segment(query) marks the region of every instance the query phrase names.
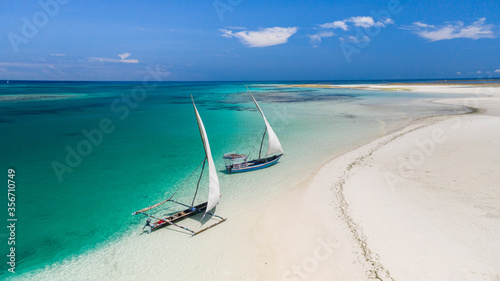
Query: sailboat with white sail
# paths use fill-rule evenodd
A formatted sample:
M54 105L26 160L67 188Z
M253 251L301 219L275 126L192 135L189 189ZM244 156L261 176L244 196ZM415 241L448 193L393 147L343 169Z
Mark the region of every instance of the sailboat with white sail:
M145 226L149 227L149 232L168 225L174 226L184 230L194 236L225 221L227 219L214 214L215 210L211 212L217 204L220 198L220 189L217 174L212 156L210 147L204 125L195 104L192 95L191 97L205 153L205 157L201 164L202 168L194 196L190 205L178 201L173 199L174 197L185 185L183 185L174 192L171 197L163 201L149 207L136 211L132 215L142 214L149 217ZM200 230L193 230L181 225L177 224L177 222L201 213L204 212L202 219L200 221L208 214L219 221ZM206 164L208 164L208 201L194 206L199 187ZM173 203L183 207L183 210L164 217L153 215L147 212L166 203Z
M271 166L277 163L283 155L284 151L278 138L265 116L262 110L250 91L246 85L247 89L263 119L265 124L265 129L262 138L259 151L258 159L248 160L248 154L238 154L234 152L224 154L223 158L224 160L226 169L228 173L243 172L261 169ZM268 148L265 156L261 158L264 139L267 133L268 139Z

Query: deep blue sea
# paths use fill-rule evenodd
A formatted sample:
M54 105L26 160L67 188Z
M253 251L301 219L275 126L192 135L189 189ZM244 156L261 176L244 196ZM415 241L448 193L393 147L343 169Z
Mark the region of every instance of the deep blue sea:
M0 279L7 277L8 246L7 177L8 169L15 169L16 276L83 254L142 226L144 219L131 216L132 212L158 202L182 184L203 159L204 154L190 97L193 96L205 124L215 162L221 178L221 191L230 201L238 197L238 190L224 185L232 180L224 171L222 156L225 152L256 153L255 145L264 129L262 120L246 91L244 82L177 82L161 83L146 89L141 82L70 82L2 81L0 86L0 172L4 178L0 206L3 218L0 234ZM337 154L353 148L423 116L452 113L463 109L424 103L435 96L404 92L384 92L341 89L299 88L276 87L298 82L247 82L281 141L286 154L280 163L271 169L283 172L296 170L298 174L311 172L302 166L319 165ZM268 174L255 172L263 177Z

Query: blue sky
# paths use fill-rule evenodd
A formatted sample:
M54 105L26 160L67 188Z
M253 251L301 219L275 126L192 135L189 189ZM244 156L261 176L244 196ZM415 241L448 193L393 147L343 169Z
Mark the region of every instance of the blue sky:
M0 80L24 79L29 80L142 80L150 67L163 71L167 80L185 81L298 80L420 79L435 78L477 78L500 77L500 1L408 1L404 0L372 1L272 1L226 0L182 1L162 0L140 1L48 0L32 1L0 1Z

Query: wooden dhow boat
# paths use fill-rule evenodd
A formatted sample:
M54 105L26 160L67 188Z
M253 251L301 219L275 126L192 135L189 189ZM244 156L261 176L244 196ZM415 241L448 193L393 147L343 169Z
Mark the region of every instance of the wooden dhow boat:
M265 125L265 129L262 138L259 151L258 159L248 160L248 154L238 154L234 152L224 154L223 158L225 163L226 170L228 173L243 172L251 171L265 168L273 165L277 163L283 155L284 151L278 138L265 116L259 105L247 87L248 92L252 98L264 121ZM268 139L268 148L266 156L261 157L263 144L267 132Z
M214 214L215 210L211 212L217 204L220 198L220 190L219 183L207 136L204 125L191 95L191 97L201 137L205 152L205 157L201 164L202 168L197 184L194 196L190 205L178 201L173 199L175 195L184 185L178 188L170 198L149 207L136 211L132 215L142 214L148 217L145 227L149 227L149 232L156 230L162 227L170 225L181 229L194 236L225 221L227 219ZM177 222L201 213L204 212L203 216L200 221L200 223L207 214L218 220L217 222L199 230L193 230L187 227L178 224ZM209 191L207 202L195 205L195 200L206 164L208 164L208 187ZM155 216L146 212L149 211L166 203L172 203L180 206L184 209L168 216Z

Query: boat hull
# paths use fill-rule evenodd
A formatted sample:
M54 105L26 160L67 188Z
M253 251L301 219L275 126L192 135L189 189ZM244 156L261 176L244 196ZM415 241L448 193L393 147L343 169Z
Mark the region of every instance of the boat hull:
M180 212L174 214L158 221L153 223L152 226L151 230L153 231L157 229L161 228L165 226L171 225L171 223L174 223L190 217L202 212L205 211L205 210L207 206L207 202L200 204L191 208L186 209Z
M280 159L283 155L284 154L282 154L274 156L248 161L246 166L242 166L236 167L234 165L226 168L229 174L230 173L235 173L252 171L262 169L276 164Z

